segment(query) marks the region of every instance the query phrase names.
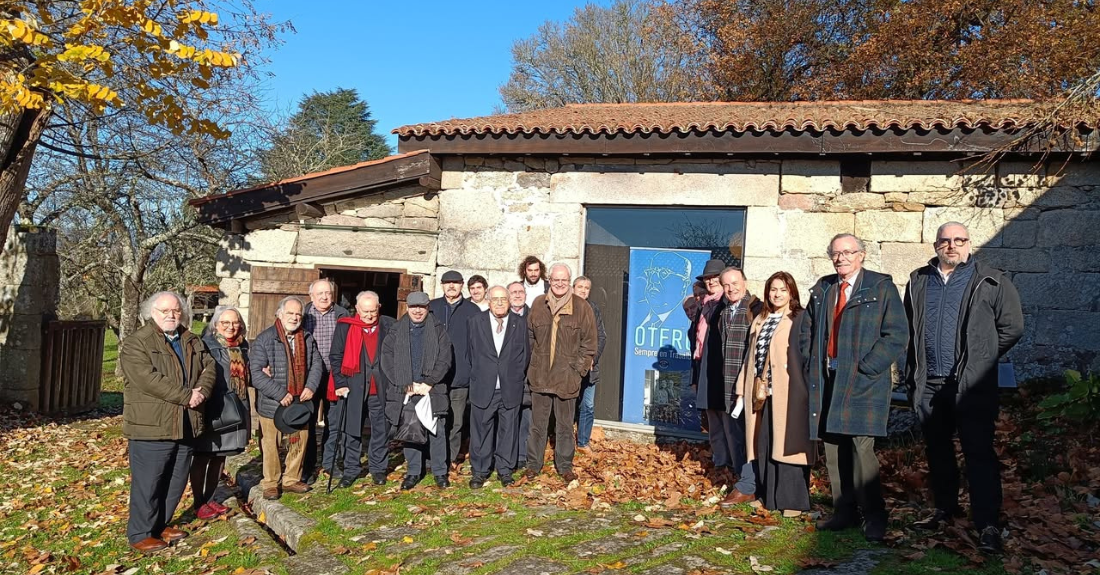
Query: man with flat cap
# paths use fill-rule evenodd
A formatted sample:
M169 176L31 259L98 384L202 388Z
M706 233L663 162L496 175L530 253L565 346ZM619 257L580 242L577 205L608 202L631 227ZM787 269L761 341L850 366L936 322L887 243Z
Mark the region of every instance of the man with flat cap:
M430 401L433 414L438 419L434 433L430 433L427 446L405 443L404 454L407 464L406 476L401 486L403 490L413 489L423 476L425 447L436 483L441 488L449 487L445 430L441 424L449 407L446 378L453 366L452 346L446 328L428 312L429 300L425 292L412 292L406 297L408 312L398 320L383 342L382 351L382 371L389 385L386 395L386 417L392 425L398 425L406 396L421 396L419 401Z
M489 291L489 309L468 319L468 354L462 359L470 364L471 436L470 452L473 475L469 485L474 490L484 486L494 463L502 486L506 487L514 483L513 472L517 468L519 417L529 356L526 319L510 311L508 291L499 285Z
M723 344L720 327L720 315L728 304L723 297L724 292L719 278L726 265L721 259L710 259L706 263L702 272L696 279L703 282L707 291L700 302L699 311L690 325L688 336L692 361L692 382L697 394L696 407L704 412L708 425L708 438L710 442L714 468L727 467L736 473L740 472L744 462L733 461L726 443L724 411L726 404L723 366Z
M467 345L466 336L466 323L469 318L481 311L475 303L462 297L463 276L458 271L450 270L442 274L441 281L443 296L431 301L428 307L435 320L445 328L453 348L454 358L465 358ZM452 371L448 373L445 381L450 404L447 420L448 446L448 461L452 466L452 470L457 471L458 459L466 417L469 391L469 377L468 364L464 361L455 361Z

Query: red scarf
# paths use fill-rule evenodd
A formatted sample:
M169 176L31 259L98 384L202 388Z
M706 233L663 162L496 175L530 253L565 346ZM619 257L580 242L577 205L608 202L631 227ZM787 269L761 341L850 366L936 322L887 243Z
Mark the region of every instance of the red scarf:
M339 319L337 323L349 324L349 328L345 343L343 359L339 368L341 373L345 376L352 376L360 373L360 355L364 347L366 335L364 330L378 327L378 322L367 324L358 315ZM329 399L335 402L335 381L330 377L330 388ZM373 375L370 384L370 394L376 393ZM368 350L368 357L372 358L374 354L372 350ZM377 344L377 335L373 339Z
M693 355L693 359L700 360L709 328L707 319L707 315L713 311L713 304L721 298L723 294L710 294L708 293L701 302L698 318L696 340L696 347Z

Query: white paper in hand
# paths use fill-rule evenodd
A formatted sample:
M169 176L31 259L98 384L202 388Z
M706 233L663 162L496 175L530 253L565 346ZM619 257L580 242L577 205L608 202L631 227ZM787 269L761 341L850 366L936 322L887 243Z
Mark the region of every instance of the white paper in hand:
M744 408L744 401L743 396L738 396L737 402L731 412L731 416L734 418L738 418L742 412Z

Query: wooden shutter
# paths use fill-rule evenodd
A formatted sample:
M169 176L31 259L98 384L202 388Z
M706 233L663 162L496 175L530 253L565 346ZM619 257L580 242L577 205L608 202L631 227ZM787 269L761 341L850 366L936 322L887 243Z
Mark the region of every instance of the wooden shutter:
M398 305L398 309L397 318L402 317L407 311L406 299L409 293L417 291L422 291L422 278L418 275L404 273L400 275L399 285L397 293Z
M274 324L275 313L281 300L288 296L300 296L305 304L309 299L309 286L315 280L320 278L320 270L314 269L271 267L261 267L253 266L251 278L251 297L249 309L248 332L249 338L253 339L261 332Z

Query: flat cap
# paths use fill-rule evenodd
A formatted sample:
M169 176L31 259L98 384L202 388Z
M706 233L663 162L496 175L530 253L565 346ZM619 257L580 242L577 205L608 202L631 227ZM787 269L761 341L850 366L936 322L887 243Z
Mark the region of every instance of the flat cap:
M414 292L410 292L406 299L407 306L427 306L429 303L429 297L425 292L419 291Z
M449 270L443 274L441 279L441 283L450 283L452 282L463 283L464 281L462 274L457 271L453 270Z

